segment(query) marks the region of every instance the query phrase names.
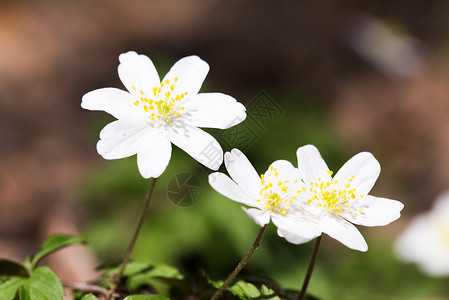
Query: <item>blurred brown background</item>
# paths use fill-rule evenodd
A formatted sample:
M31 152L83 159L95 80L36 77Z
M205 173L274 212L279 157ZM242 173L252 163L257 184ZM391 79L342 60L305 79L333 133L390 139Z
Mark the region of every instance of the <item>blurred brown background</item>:
M449 186L449 55L447 51L449 38L449 2L442 0L408 0L264 1L212 0L136 1L102 0L60 1L44 0L40 1L1 1L0 9L0 256L20 260L37 248L43 238L53 232L77 232L79 219L70 207L77 201L73 187L102 160L95 150L95 142L104 119L96 123L95 118L103 114L84 111L80 108L81 96L91 90L107 86L122 87L116 72L119 54L131 50L149 55L160 69L165 70L178 59L188 54L197 54L211 65L211 70L205 85L232 95L245 104L260 90L264 90L286 107L297 107L299 111L310 102L321 107L339 135L340 142L336 147L351 155L364 150L372 151L383 167L379 191L406 204L405 217L428 208L436 195ZM65 279L79 280L91 276L95 258L82 247L75 247L80 261L71 266L50 262ZM308 141L295 140L295 133L291 132L293 142L299 147ZM287 91L290 97L278 95Z

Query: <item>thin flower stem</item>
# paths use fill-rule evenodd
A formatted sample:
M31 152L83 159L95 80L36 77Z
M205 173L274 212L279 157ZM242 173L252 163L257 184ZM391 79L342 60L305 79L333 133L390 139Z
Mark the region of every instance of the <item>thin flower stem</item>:
M303 300L306 294L306 291L313 271L318 254L322 238L321 234L316 240L311 259L308 268L300 293L298 297L298 300Z
M256 250L260 243L260 241L264 233L267 226L268 225L264 225L260 230L254 242L248 252L238 264L234 270L228 277L221 287L215 292L211 299L212 300L216 300L224 291L227 287L235 278L238 274L243 268L249 260L255 250Z
M144 219L145 213L149 205L155 185L157 178L153 178L153 179L148 190L144 204L139 214L137 223L127 250L119 271L113 280L113 284L111 288L108 300L110 299L114 300L115 298L114 293L118 285L123 274L125 268L128 262L136 241L142 225Z

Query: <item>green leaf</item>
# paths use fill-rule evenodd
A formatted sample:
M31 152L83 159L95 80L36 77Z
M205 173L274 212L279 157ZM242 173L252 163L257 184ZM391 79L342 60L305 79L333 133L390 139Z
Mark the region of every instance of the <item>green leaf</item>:
M25 283L20 287L19 292L19 299L22 300L30 300L32 299L30 293L30 286L28 280L26 280L26 283Z
M0 276L12 276L29 277L29 274L26 268L21 264L17 262L7 259L0 259Z
M160 295L135 295L133 296L129 296L123 299L124 300L170 300L170 298Z
M153 265L143 262L129 262L126 266L123 272L123 276L131 276L144 272L148 270L153 269ZM117 268L116 273L117 273L119 268Z
M184 277L179 270L171 266L163 264L154 264L145 269L141 269L141 273L135 273L130 276L127 283L128 288L132 290L136 290L140 287L144 285L148 285L152 286L156 280L161 281L170 285L176 285L183 284L182 279L183 281Z
M56 275L50 268L46 267L39 267L34 270L29 280L29 294L31 300L60 300L65 294L63 287L59 279ZM23 299L28 299L27 297ZM19 299L23 300L22 298Z
M229 292L230 291L241 299L246 299L255 298L260 296L260 292L259 291L253 284L244 282L240 280L235 284L230 287L228 287Z
M262 285L260 290L263 299L280 300L280 299L272 289L270 289L264 285Z
M59 250L59 249L70 245L82 243L87 243L86 239L82 237L62 234L56 234L47 238L42 245L40 250L34 257L31 262L33 268L41 259L55 251Z
M15 295L16 295L18 290L26 280L26 279L20 277L16 277L12 276L0 284L0 299L5 300L10 300L14 299Z
M81 299L82 300L98 300L97 297L92 294L88 294L84 295Z

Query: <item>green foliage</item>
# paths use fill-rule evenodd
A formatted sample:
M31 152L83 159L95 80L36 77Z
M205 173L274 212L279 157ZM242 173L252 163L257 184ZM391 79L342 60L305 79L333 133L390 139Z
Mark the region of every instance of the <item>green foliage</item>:
M85 238L68 235L59 234L50 236L45 240L37 254L27 257L23 264L7 259L0 259L0 300L12 300L18 298L21 300L60 300L65 293L62 285L56 274L49 268L44 266L35 268L36 264L44 257L64 247L75 244L82 243L86 243Z
M62 285L56 274L47 267L43 266L35 269L29 278L10 276L5 279L0 285L0 299L5 300L13 300L18 293L20 300L60 300L65 293Z
M27 279L20 277L10 276L2 282L0 284L0 299L9 300L10 300L14 299L15 295L16 295L19 288L25 283Z
M138 262L130 261L127 265L123 273L122 279L119 283L118 290L124 291L124 292L137 294L139 293L152 292L155 290L154 285L161 282L168 285L175 284L181 282L185 277L175 268L165 264L152 264L144 262ZM108 288L110 285L110 277L114 274L118 274L121 262L118 261L106 263L96 269L104 272L102 276L98 281L97 284Z
M82 237L62 234L56 234L47 238L42 245L38 253L32 258L31 263L33 267L42 259L46 256L64 247L75 244L83 243L87 243L86 239Z
M31 300L37 299L42 300L52 300L61 299L65 295L63 287L59 279L54 272L47 267L43 266L35 269L32 274L28 281L27 285L24 285L28 290L29 295Z

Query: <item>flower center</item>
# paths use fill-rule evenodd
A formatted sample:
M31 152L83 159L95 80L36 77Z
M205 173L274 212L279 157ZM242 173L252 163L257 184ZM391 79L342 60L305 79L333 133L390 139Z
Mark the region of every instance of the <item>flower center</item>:
M263 203L264 207L269 210L283 215L287 213L290 209L290 205L296 198L295 194L301 193L299 191L293 191L288 187L289 180L282 181L278 179L279 174L276 169L276 168L271 165L266 175L261 174L261 189L259 194L260 198L256 201ZM295 179L294 183L298 182Z
M142 108L145 112L149 113L150 120L161 120L168 123L172 121L172 118L179 116L179 111L184 110L184 107L179 107L179 101L184 98L187 94L187 92L181 94L173 95L172 93L175 88L178 77L175 77L172 83L169 79L165 79L159 86L155 86L152 90L152 95L148 97L142 90L139 91L141 95L140 100L135 100L134 105ZM132 89L136 90L138 89L132 85Z
M328 212L333 213L337 215L344 211L351 213L356 216L358 214L357 211L362 211L362 208L355 209L350 206L349 200L356 198L356 189L351 187L351 183L355 176L352 176L349 181L345 186L345 188L337 188L338 180L324 181L319 177L317 182L310 182L310 187L309 191L313 194L307 201L308 204L315 203L319 207L325 208ZM330 170L327 171L331 175L334 173ZM363 198L363 195L359 195L360 198Z

